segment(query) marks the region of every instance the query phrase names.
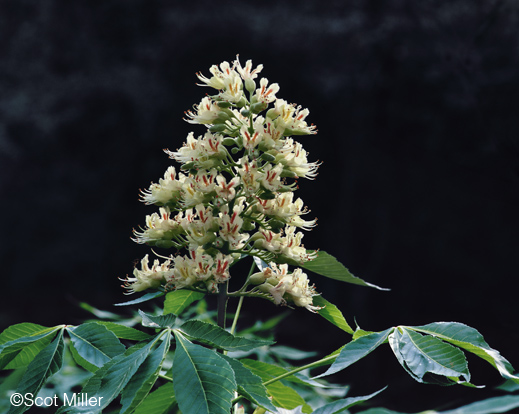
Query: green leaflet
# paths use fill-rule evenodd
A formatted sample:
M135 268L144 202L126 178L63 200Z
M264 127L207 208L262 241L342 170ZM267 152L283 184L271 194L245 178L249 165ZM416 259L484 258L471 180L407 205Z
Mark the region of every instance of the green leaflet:
M364 281L364 280L351 274L348 269L333 256L323 251L318 251L318 256L314 260L306 262L299 266L318 274L333 279L349 283L375 288L381 290L389 290Z
M55 339L40 352L31 362L28 367L17 388L16 392L23 395L29 393L36 396L46 381L60 369L62 365L63 359L64 344L63 337L63 330L61 330ZM18 414L24 412L31 407L21 403L20 407L12 405L7 414Z
M335 360L325 373L319 375L313 378L318 378L333 374L346 368L366 356L387 340L388 336L395 328L390 328L382 332L377 332L366 335L348 343L344 346Z
M247 368L239 361L224 355L222 355L227 362L229 363L235 374L239 393L244 396L250 401L270 411L276 411L276 407L273 405L268 397L267 391L265 387L262 383L262 379Z
M54 336L49 334L56 331L58 327L48 328L37 324L29 323L21 323L9 327L0 334L0 350L3 354L0 358L0 366L4 369L15 369L27 366L41 350L51 342ZM17 351L17 347L11 348L10 352L6 349L2 350L2 345L12 341L25 337L33 337L47 333L50 335L44 336L34 342L25 345ZM4 364L8 359L9 361L4 367ZM13 355L11 351L16 353Z
M115 334L117 338L129 340L139 341L146 340L151 338L151 336L139 330L113 322L97 320L95 323L105 326L107 329Z
M290 410L295 408L301 406L304 413L312 413L312 409L298 393L292 388L283 384L281 381L276 381L267 385L266 384L267 392L272 398L272 403L276 406L281 408ZM280 367L254 360L245 359L240 361L243 365L249 369L255 374L260 377L264 383L288 371ZM305 383L292 375L283 379L284 380L292 380L303 384Z
M234 376L234 372L228 362L214 351L208 349L190 342L180 332L174 331L177 345L175 353L172 372L175 397L178 403L180 411L191 414L229 414L231 407L231 401L237 386Z
M184 289L179 289L167 293L164 303L164 309L163 314L165 315L171 313L178 316L193 302L201 299L205 296L203 293L197 292L192 291Z
M313 414L336 414L344 411L348 408L353 406L357 404L368 400L385 390L386 387L382 389L371 394L366 396L356 397L350 397L324 405L313 412Z
M138 311L142 318L142 325L146 327L155 328L172 328L174 325L176 320L176 316L172 314L162 315L156 316L147 314L140 310Z
M64 406L59 409L57 413L84 413L101 412L105 408L118 396L147 357L156 341L162 335L160 334L146 345L138 344L128 349L124 354L116 356L96 371L88 381L81 391L82 394L88 394L97 398L99 402L95 407L77 405L68 407Z
M405 327L397 327L388 337L389 343L398 361L415 380L419 382L427 382L440 383L446 385L450 385L456 383L470 382L470 374L468 370L466 358L462 351L432 336L424 336ZM462 377L462 381L458 380Z
M108 330L105 326L95 323L86 323L75 327L68 327L67 330L70 336L73 348L72 354L75 358L77 363L87 369L93 372L116 356L122 353L126 350L125 346L118 340L114 333Z
M141 404L150 391L157 379L163 362L169 349L170 345L171 334L168 332L161 344L158 348L149 354L128 383L122 392L121 401L122 407L120 413L131 412ZM173 393L172 387L169 393Z
M336 306L325 299L321 296L315 296L313 299L313 305L318 306L323 308L318 310L318 314L336 326L348 333L353 334L354 332L350 326L345 319L341 311Z
M32 360L43 347L47 345L61 327L59 326L52 328L46 328L42 333L19 337L11 340L0 345L0 369L17 366L25 366ZM6 338L14 336L14 332L12 330ZM22 330L16 332L22 336ZM44 343L37 343L42 340Z
M498 351L491 348L486 342L481 334L475 329L461 323L455 322L439 322L421 326L407 328L432 335L444 341L449 342L474 354L485 360L495 367L503 377L519 383L519 377L513 374L514 370L512 366Z
M154 391L146 396L146 397L133 413L135 414L162 414L166 412L176 401L174 395L173 386L171 383L167 383L158 388Z
M491 414L504 413L519 407L519 396L501 396L487 399L466 405L453 410L441 411L426 411L416 414ZM409 414L407 413L397 412L383 408L374 408L357 413L358 414Z
M210 346L229 351L247 351L259 347L273 344L273 341L251 339L235 336L228 332L224 329L216 325L196 320L189 320L182 325L178 330L191 339L205 344Z
M155 291L157 292L152 292L144 294L144 295L139 298L125 302L114 304L114 306L125 306L132 305L145 302L164 295L164 292L160 291Z

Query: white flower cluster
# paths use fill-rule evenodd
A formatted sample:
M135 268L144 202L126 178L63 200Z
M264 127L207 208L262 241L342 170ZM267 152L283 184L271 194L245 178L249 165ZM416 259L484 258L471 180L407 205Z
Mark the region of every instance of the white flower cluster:
M303 235L298 229L309 230L316 225L316 220L306 220L302 218L308 212L300 198L294 199L295 179L301 177L312 179L316 176L319 163L307 161L307 151L290 136L316 134L316 128L305 121L309 111L276 97L280 87L264 78L260 79L258 88L255 80L263 68L261 64L253 70L250 59L243 68L238 59L231 63L226 62L210 67L211 77L196 74L202 85L216 89L217 93L205 97L191 110L186 112L187 122L206 125L208 131L196 138L191 132L182 147L175 151L164 150L170 157L182 165L179 172L171 165L160 180L141 193L141 201L158 206L160 211L146 217L146 226L134 231L134 242L148 245L187 251L186 255L171 256L161 265L157 260L150 269L147 256L141 261L141 269L134 269L134 277L127 277L125 285L131 293L162 286L175 289L188 287L216 293L219 284L230 279L229 270L233 263L245 256L257 257L268 263L270 267L257 290L268 294L276 304L288 301L313 311L312 298L316 293L308 284L307 276L298 268L289 274L287 263L296 266L314 258L316 253L308 253L301 242Z

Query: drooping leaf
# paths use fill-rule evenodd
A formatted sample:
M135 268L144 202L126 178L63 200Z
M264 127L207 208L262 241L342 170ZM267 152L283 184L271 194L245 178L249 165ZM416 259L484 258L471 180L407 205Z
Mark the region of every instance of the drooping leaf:
M511 364L496 350L491 348L486 342L481 334L475 329L464 324L456 322L439 322L421 326L407 328L432 335L444 341L449 342L474 354L487 361L498 370L503 377L519 383L519 376L513 374L514 370Z
M144 400L157 380L163 362L169 349L170 344L171 334L167 333L164 340L159 347L149 354L128 383L124 389L121 398L121 403L122 407L120 413L130 413L142 404ZM170 388L171 394L174 390Z
M273 344L273 341L250 339L243 337L235 336L219 326L197 320L190 320L182 324L179 329L183 334L191 339L205 344L210 346L229 351L247 351L259 347Z
M321 307L319 311L318 309L318 314L336 326L348 333L353 334L354 332L350 326L345 319L341 311L336 306L325 299L321 296L315 296L313 299L313 305Z
M355 340L348 343L344 346L335 360L325 373L319 375L313 378L318 378L333 374L346 368L366 356L387 340L388 336L393 330L395 328L390 328L382 332L377 332L363 336Z
M173 328L176 318L175 314L160 315L156 316L144 313L143 311L139 310L139 314L141 315L142 319L142 325L146 327L155 328Z
M114 357L123 353L126 349L113 332L109 331L106 327L97 323L87 323L74 327L68 327L67 330L70 336L73 348L78 353L75 354L77 363L92 372L92 366L99 368ZM85 360L88 364L84 364Z
M173 386L171 383L167 383L158 388L154 391L146 396L142 403L136 409L133 414L163 414L169 412L169 408L174 404L176 400L175 401Z
M335 414L343 412L347 409L357 404L368 400L375 396L384 390L386 387L382 389L371 394L366 396L356 397L350 397L324 405L313 412L313 414Z
M202 299L205 295L202 293L183 289L179 289L167 293L164 303L164 315L171 313L178 316L193 302Z
M97 321L95 322L106 327L107 329L115 334L117 338L136 341L141 341L145 340L150 339L150 335L134 328L122 325L117 323L106 321Z
M0 345L25 337L29 337L49 333L56 332L57 327L48 328L37 324L29 323L20 323L9 327L0 334ZM47 335L42 338L25 346L12 358L8 364L4 366L4 369L15 369L27 366L41 350L49 344L53 340L53 335ZM0 357L0 366L3 365L2 361L4 357L10 358L14 355L10 353Z
M155 291L157 292L153 292L147 293L140 297L136 299L125 302L114 304L114 306L125 306L132 305L145 302L156 298L164 295L164 292L160 291Z
M41 333L34 335L24 336L11 340L0 345L0 369L4 369L8 366L18 366L23 364L27 364L36 356L35 352L40 348L40 344L36 345L38 341L43 340L50 344L49 338L45 339L48 335L52 339L60 328L59 326L54 328L49 328ZM23 350L31 346L32 347L23 354Z
M381 290L388 290L390 289L380 287L362 280L362 279L351 274L349 270L333 256L323 251L319 251L316 259L306 262L300 266L315 273L329 278L345 282L374 288Z
M519 396L501 396L487 399L466 405L455 409L444 411L425 411L416 414L424 414L428 413L433 414L493 414L509 412L514 409L519 407ZM358 414L407 414L409 413L398 412L383 408L373 408L357 413Z
M115 357L98 369L88 381L81 391L81 394L89 394L96 397L99 402L95 407L75 405L76 406L64 406L59 409L57 413L68 413L72 414L100 412L105 408L118 396L147 357L155 343L158 337L156 337L146 344L140 343L128 348L125 353Z
M16 392L23 395L29 394L36 396L46 381L53 375L60 370L63 360L64 343L63 338L63 331L61 330L55 339L40 352L35 357L28 366L26 371L19 384ZM12 405L7 414L17 414L25 412L31 406L23 404L17 406Z
M298 393L292 388L283 384L281 381L276 381L266 385L267 391L272 398L272 402L276 407L291 410L301 406L302 412L307 413L312 413L312 409ZM240 361L255 374L261 378L264 384L278 376L277 373L282 372L287 372L285 369L270 364L262 363L259 361L245 359ZM305 383L293 375L283 378L283 380L292 380L303 384ZM274 369L279 368L279 370Z
M239 394L243 395L245 397L250 401L270 411L275 411L276 407L273 405L268 397L267 390L263 385L261 377L254 374L251 370L247 368L239 361L233 358L223 355L224 359L229 363L235 374Z
M491 398L466 405L457 409L439 412L441 414L486 414L503 413L508 412L519 407L519 396L515 395L516 396L503 396Z
M426 382L442 383L447 386L456 382L470 382L470 374L468 370L466 358L462 351L432 336L424 336L414 331L406 329L406 327L397 327L388 337L390 345L397 359L400 363L417 382ZM464 380L458 380L461 376Z
M234 372L228 362L214 351L192 343L184 337L182 333L174 330L177 346L175 351L172 372L174 393L181 412L193 414L229 414L231 407L231 401L237 386L234 376Z

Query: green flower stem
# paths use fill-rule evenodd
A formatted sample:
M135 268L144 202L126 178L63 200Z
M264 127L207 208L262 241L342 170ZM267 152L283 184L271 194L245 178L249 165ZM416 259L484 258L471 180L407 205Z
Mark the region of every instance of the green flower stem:
M245 296L240 296L236 311L231 328L230 333L234 335L234 333L236 328L237 322L241 309L243 302Z
M226 311L228 299L228 281L221 285L218 293L217 304L217 323L219 327L225 329L226 315Z

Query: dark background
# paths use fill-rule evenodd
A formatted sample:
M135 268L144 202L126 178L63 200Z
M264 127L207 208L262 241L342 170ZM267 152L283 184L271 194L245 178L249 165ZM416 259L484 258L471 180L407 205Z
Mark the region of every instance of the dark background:
M138 190L161 178L170 161L161 150L179 148L190 130L200 135L205 129L182 122L183 112L199 101L208 90L195 86L197 70L207 75L210 65L236 58L264 64L263 76L282 86L277 96L310 109L309 122L317 124L319 135L300 138L312 159L324 161L316 181L300 180L299 195L319 219L319 226L304 237L306 248L320 248L338 257L356 276L393 290L388 293L312 277L322 295L340 307L349 321L369 330L381 330L399 324L423 324L436 321L460 321L475 327L514 364L519 367L517 314L519 172L519 9L515 0L383 1L347 1L176 2L147 0L61 1L1 0L0 5L0 152L2 304L0 310L0 328L26 321L43 324L77 323L89 315L78 307L80 300L113 312L113 303L125 301L119 282L149 250L130 241L131 231L155 210L138 202ZM414 411L477 400L496 392L420 385L406 375L387 346L335 378L353 385L352 395L361 395L391 385L377 400L388 408ZM348 335L299 309L278 329L278 342L329 353L348 340ZM498 385L501 377L486 365L470 359L475 384ZM258 315L272 315L281 310L267 303L250 302L244 306Z

